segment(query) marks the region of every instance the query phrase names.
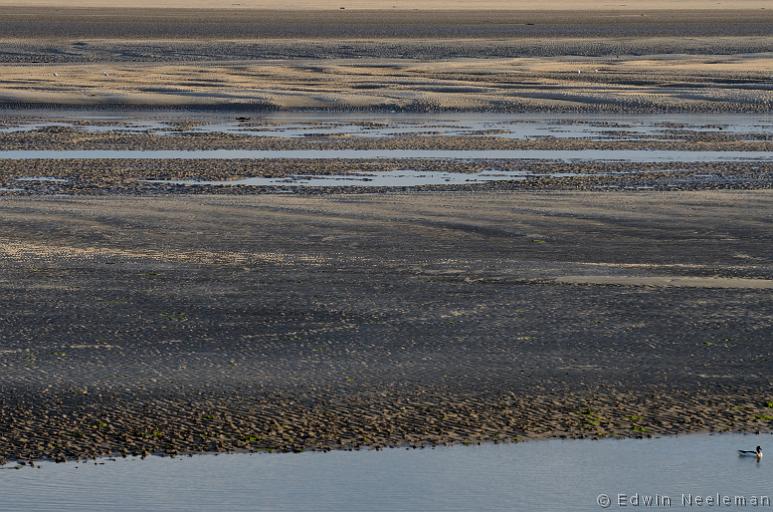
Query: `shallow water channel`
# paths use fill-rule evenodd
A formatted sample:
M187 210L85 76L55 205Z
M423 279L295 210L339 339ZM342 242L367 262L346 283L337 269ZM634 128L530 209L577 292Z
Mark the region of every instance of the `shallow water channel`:
M220 133L260 137L301 138L312 136L377 138L411 135L479 137L490 136L512 139L553 138L581 138L595 140L626 140L635 139L656 140L683 136L686 132L731 133L739 139L755 138L769 134L773 128L773 117L769 115L747 114L668 114L646 115L604 114L520 114L463 112L426 114L422 113L330 112L318 111L258 113L252 112L235 112L228 115L216 113L196 112L195 123L190 123L192 114L184 111L164 112L145 111L107 114L103 112L73 111L26 110L8 112L21 120L0 126L0 134L26 132L51 128L69 128L90 133L123 132L145 132L161 135L194 133L216 134Z
M639 163L652 162L673 162L677 163L698 162L773 161L773 152L763 151L695 151L673 150L399 150L384 149L364 150L349 149L335 150L232 150L220 149L216 150L18 150L0 151L0 160L101 159L152 159L165 160L182 159L199 160L222 159L228 160L239 159L261 160L274 159L306 160L365 159L383 159L394 160L417 159L457 160L545 160L568 161L618 161Z
M551 440L499 445L465 446L432 449L286 454L250 454L206 455L178 458L123 459L60 464L42 463L38 469L5 467L0 473L0 493L3 510L80 512L95 511L306 511L568 511L600 511L609 497L609 510L624 510L656 508L746 510L771 508L769 499L773 496L773 452L760 461L737 456L737 448L773 447L773 435L694 435L635 440ZM633 500L652 500L650 505L631 506ZM707 501L720 499L720 504L707 505ZM747 505L736 505L742 497Z
M371 172L361 172L356 174L308 175L294 175L286 177L253 177L230 180L145 180L149 183L194 186L199 185L216 186L273 186L296 187L408 187L432 185L456 185L497 181L518 181L525 180L529 174L521 171L512 171L492 170L475 173L441 172L406 170ZM568 175L571 173L553 173L555 177Z

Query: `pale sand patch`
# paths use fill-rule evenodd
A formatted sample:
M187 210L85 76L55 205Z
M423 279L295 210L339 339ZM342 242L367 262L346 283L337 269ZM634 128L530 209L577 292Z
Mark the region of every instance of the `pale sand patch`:
M14 261L68 259L74 259L104 257L114 257L130 259L143 259L174 263L183 262L197 264L251 264L260 263L283 264L302 261L305 265L325 262L323 258L303 255L290 255L271 252L220 252L200 250L184 251L141 249L133 250L129 249L105 247L79 247L37 243L25 241L16 241L0 238L0 259L9 259Z
M559 277L555 281L561 284L610 285L661 287L711 288L734 289L773 289L773 280L740 278L725 278L682 276L583 276L577 275Z
M301 10L336 10L341 8L350 9L385 10L389 9L418 10L567 10L722 10L757 9L771 8L770 0L734 0L730 1L696 0L639 0L635 2L624 0L620 1L572 0L543 0L539 2L527 0L413 0L409 2L405 0L294 0L290 2L278 2L271 0L235 0L231 1L213 0L113 0L0 0L0 6L83 8L94 7L128 8L221 9Z
M712 268L710 265L683 263L664 264L654 263L621 263L599 262L572 262L576 265L617 268L653 269L671 269L675 268L686 269L701 269ZM722 269L743 270L747 270L759 267L754 265L737 265L731 266L723 265Z
M98 349L111 350L119 347L115 345L107 344L74 344L68 345L65 348L76 350L94 349Z

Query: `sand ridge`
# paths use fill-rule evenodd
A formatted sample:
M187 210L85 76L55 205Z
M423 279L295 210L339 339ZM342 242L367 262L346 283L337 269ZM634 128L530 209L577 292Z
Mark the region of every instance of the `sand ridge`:
M258 61L198 64L92 64L1 66L0 105L74 106L241 107L267 110L319 109L350 110L362 109L423 111L440 110L483 110L506 111L544 110L693 111L769 111L773 96L767 86L773 63L769 55L735 56L660 56L588 58L576 57L428 61L394 60Z

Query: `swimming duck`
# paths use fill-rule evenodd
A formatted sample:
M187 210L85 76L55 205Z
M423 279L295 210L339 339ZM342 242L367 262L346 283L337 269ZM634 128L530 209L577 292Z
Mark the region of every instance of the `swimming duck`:
M763 456L762 450L760 446L757 446L755 450L751 451L752 450L738 450L739 454L739 456L753 456L757 458L758 460L762 458Z

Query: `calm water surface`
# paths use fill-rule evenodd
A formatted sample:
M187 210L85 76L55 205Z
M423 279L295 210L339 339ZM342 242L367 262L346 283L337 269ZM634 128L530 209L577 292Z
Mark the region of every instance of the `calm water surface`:
M0 470L0 510L81 512L94 511L221 511L225 512L260 511L350 511L354 512L387 511L599 511L598 496L605 493L613 500L609 510L639 510L653 507L618 507L618 494L669 497L672 509L771 510L770 506L751 507L753 497L773 496L773 436L723 434L714 436L698 435L641 440L567 441L554 440L515 444L431 449L289 454L244 454L108 461L101 465L91 463L43 464L41 469ZM748 506L682 506L682 495L711 496L746 497ZM769 447L768 459L739 458L735 450L754 446Z
M313 159L387 159L394 160L417 159L480 160L498 159L511 160L537 160L582 161L613 160L629 162L719 162L744 161L773 161L773 151L693 151L671 150L393 150L385 149L363 150L348 149L342 150L221 150L18 150L0 151L0 160L81 159L158 159L162 160L181 159L203 160L212 159L251 159L255 160L276 159L306 160Z
M405 187L428 185L456 185L474 183L482 183L492 181L516 181L526 179L527 173L520 171L503 171L493 170L474 173L461 173L403 170L396 171L368 172L346 175L294 175L287 177L252 177L233 180L144 180L149 183L156 183L193 186L200 185L227 186L276 186L299 187L303 186L326 187Z
M90 133L115 132L147 132L159 135L191 133L225 133L259 137L299 138L313 136L389 137L405 135L464 136L471 137L492 135L503 138L522 139L547 137L556 138L584 138L594 140L626 140L632 137L654 140L677 135L680 131L730 133L741 139L758 138L759 134L769 134L773 128L773 119L770 115L706 114L660 114L656 115L574 114L438 113L429 114L409 113L282 112L268 113L241 112L229 114L198 112L195 117L200 124L188 127L176 126L175 122L187 120L191 115L184 112L144 112L107 115L103 113L42 111L9 111L29 120L0 127L0 133L24 132L53 127L70 128ZM248 122L237 122L236 117L248 118ZM85 119L97 124L80 124Z

